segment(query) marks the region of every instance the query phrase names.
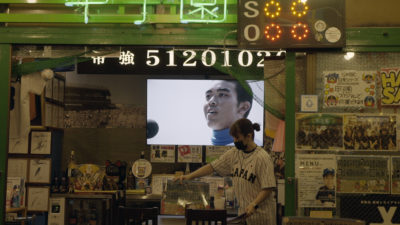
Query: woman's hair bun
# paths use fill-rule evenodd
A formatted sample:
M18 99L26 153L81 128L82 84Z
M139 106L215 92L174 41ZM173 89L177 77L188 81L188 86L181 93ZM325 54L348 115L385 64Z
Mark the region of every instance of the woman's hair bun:
M253 123L255 124L252 124L253 129L257 131L260 131L260 125L257 123Z

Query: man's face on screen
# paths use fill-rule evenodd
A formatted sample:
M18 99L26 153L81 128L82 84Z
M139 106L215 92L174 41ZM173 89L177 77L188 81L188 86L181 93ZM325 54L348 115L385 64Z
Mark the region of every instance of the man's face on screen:
M211 88L206 91L205 96L206 101L204 105L204 111L205 117L207 121L207 125L214 130L220 130L224 129L229 128L234 121L243 117L243 113L241 111L237 101L237 95L234 83L225 81L217 81Z

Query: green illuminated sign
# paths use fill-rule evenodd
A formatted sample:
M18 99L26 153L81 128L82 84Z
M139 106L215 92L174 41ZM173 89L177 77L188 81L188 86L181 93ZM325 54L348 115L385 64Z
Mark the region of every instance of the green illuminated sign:
M181 0L180 11L180 17L181 23L218 23L226 21L227 11L227 0L191 0L189 5L185 5L184 0ZM219 5L224 6L220 9Z
M80 7L84 7L84 21L86 25L89 21L89 6L92 5L101 5L108 4L109 1L107 0L101 1L97 1L81 0L83 1L77 0L78 1L73 0L71 1L67 0L65 4L65 6L71 7L75 6ZM138 20L135 20L134 23L138 25L143 23L146 19L146 14L147 14L146 10L147 0L143 0L143 7L142 5L143 10L142 15L143 15L142 19Z

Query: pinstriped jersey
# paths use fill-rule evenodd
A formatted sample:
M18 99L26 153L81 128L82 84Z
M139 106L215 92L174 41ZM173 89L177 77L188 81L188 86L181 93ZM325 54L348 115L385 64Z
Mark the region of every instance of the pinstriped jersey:
M276 183L273 168L273 163L270 157L266 151L260 147L257 147L253 152L246 153L235 148L230 149L219 158L211 163L211 165L218 174L222 176L232 176L232 179L234 192L239 204L239 214L245 213L245 208L254 200L262 189L271 188L276 188ZM248 225L276 225L276 203L273 192L263 202L259 203L259 207L252 216L248 217L246 221Z

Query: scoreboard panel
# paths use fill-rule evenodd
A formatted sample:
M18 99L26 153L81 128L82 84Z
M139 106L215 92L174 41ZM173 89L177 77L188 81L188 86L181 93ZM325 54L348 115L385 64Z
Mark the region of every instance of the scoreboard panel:
M239 0L238 5L238 42L240 48L267 49L315 48L341 48L345 46L345 30L344 26L345 18L345 7L344 0Z

